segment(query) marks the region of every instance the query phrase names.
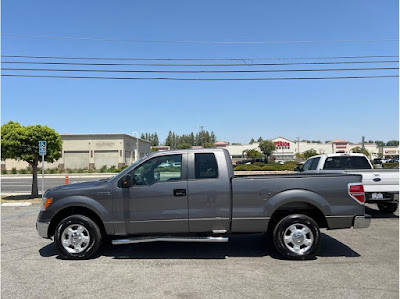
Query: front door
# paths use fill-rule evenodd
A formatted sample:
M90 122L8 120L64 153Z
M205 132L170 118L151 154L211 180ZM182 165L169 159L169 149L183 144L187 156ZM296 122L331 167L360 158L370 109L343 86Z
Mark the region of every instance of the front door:
M129 196L125 197L128 212L126 211L125 217L126 233L131 234L181 233L185 233L189 232L188 221L187 180L186 166L187 162L186 158L187 154L177 154L154 157L146 161L134 169L131 173L133 183L131 188L126 188L124 192L129 192Z

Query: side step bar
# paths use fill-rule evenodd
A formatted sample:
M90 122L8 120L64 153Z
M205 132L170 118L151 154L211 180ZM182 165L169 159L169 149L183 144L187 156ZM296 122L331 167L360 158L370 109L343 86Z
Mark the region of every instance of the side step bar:
M167 242L216 242L214 243L228 242L228 237L167 237L169 236L162 237L158 237L154 236L156 237L133 237L121 239L116 239L111 241L113 245L128 244L136 243L151 242L156 242L160 241Z

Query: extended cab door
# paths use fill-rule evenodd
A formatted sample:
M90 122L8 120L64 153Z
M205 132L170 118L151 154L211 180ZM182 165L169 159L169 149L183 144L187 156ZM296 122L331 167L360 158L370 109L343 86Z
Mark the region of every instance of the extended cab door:
M231 204L231 183L227 168L225 155L223 151L207 152L203 151L198 153L192 152L188 153L189 167L188 194L189 212L189 228L190 232L208 232L224 231L229 232L230 228Z
M187 153L183 154L172 154L161 156L156 156L140 164L129 173L132 179L132 186L129 188L120 188L119 191L123 206L126 234L133 234L170 233L185 233L189 232L188 223L187 178Z

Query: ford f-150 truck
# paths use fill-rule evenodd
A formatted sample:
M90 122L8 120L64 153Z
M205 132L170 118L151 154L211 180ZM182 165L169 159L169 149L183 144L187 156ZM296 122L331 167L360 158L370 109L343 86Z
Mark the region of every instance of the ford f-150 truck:
M308 159L299 171L310 174L313 173L339 173L358 174L362 175L362 185L363 183L367 203L377 203L379 210L388 213L392 213L396 211L398 207L399 197L399 169L374 169L372 165L365 155L356 153L338 153L336 154L323 154L314 156Z
M156 152L139 160L112 178L91 182L59 186L46 191L36 225L39 235L45 238L53 237L60 255L69 259L86 259L97 251L103 238L111 238L113 244L124 244L157 241L192 242L228 242L228 234L259 233L271 232L275 247L284 257L294 259L307 259L315 255L320 243L320 228L336 229L343 228L367 228L370 223L370 216L365 214L364 204L365 198L360 175L346 174L319 174L305 175L297 174L235 177L229 152L224 149L201 149L199 150L179 150ZM165 162L172 163L175 167L165 167Z

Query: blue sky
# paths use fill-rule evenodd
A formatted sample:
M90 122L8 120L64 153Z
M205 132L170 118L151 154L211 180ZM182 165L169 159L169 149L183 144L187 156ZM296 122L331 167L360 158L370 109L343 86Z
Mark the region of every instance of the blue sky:
M330 140L341 137L357 143L363 135L368 140L385 140L398 139L399 131L398 78L292 81L140 81L2 77L2 124L12 120L25 124L46 124L61 133L106 133L157 132L163 140L170 129L181 134L199 130L200 126L214 131L219 140L246 143L253 137L272 138L278 136L291 138ZM19 1L3 0L2 5L2 34L150 40L230 41L369 40L398 39L398 1L196 1ZM274 58L398 55L398 43L385 41L365 43L353 42L270 44L189 44L114 42L88 40L13 37L2 35L2 55L22 55L88 57L193 58L212 58L267 57ZM289 77L361 75L398 73L393 71L347 73L337 71L333 72L303 74L283 73L279 74L197 75L162 74L162 76L203 78L220 77ZM279 67L252 67L255 69L292 68L323 68L319 66L303 66ZM376 67L376 65L359 66L355 67Z

